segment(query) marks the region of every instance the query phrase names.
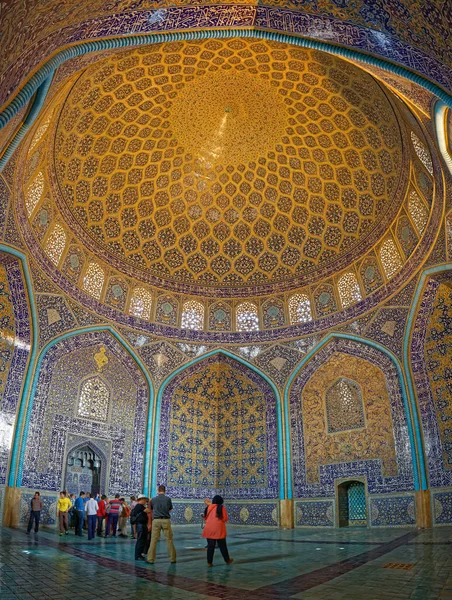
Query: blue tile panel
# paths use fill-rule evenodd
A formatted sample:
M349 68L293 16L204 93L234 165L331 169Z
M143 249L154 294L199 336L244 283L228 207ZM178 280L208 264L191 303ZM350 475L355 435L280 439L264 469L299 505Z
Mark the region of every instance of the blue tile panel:
M433 515L433 521L435 525L452 525L452 489L448 491L434 492L432 493Z
M257 502L225 502L230 524L243 525L266 526L277 526L279 522L278 502ZM173 510L171 516L172 522L178 524L190 524L197 525L201 528L203 521L201 516L204 512L205 506L203 502L197 502L180 500L173 502Z
M237 499L265 499L278 497L278 484L279 480L278 467L276 399L268 383L246 366L226 356L215 355L188 367L173 378L163 392L159 430L159 444L157 481L166 485L170 496L177 498L191 498L201 499L219 493L226 498ZM169 457L177 443L184 439L183 422L172 425L172 409L174 397L187 387L187 403L193 393L206 394L207 390L189 387L198 385L196 378L192 380L193 373L201 372L207 366L223 363L237 375L228 386L236 394L252 394L261 397L266 405L254 408L266 414L266 429L261 436L266 460L262 467L262 478L254 483L246 479L245 474L235 474L234 466L243 467L230 462L226 455L215 464L213 456L206 456L206 465L201 465L201 456L192 456L193 452L186 453L186 460L193 461L183 467L184 472L190 472L201 467L213 472L213 476L208 476L205 481L193 475L188 482L186 475L181 474L182 485L174 485L169 479L169 475L178 465L170 464ZM261 453L246 438L251 434L252 424L250 420L249 429L243 425L243 430L237 425L231 425L225 430L225 434L244 443L245 457L249 453L251 462L254 451L258 459ZM212 417L209 413L209 408L199 403L192 409L196 411L195 421L210 423ZM200 439L193 439L190 443L202 446L204 442ZM197 429L193 428L192 435L202 435L201 429ZM207 410L204 416L196 414L201 410ZM211 442L212 448L219 443L218 439ZM191 423L187 422L185 427L191 432ZM242 418L251 419L254 415L248 414ZM221 474L214 477L216 471ZM213 487L216 481L219 487ZM244 485L238 485L239 480ZM250 406L247 413L251 413ZM207 435L207 428L203 435Z
M370 515L372 527L391 527L415 525L416 521L415 512L415 500L414 495L402 495L404 496L374 497L370 497Z
M1 400L0 418L6 423L13 427L21 396L21 392L30 350L31 331L29 310L25 283L19 261L10 259L5 266L11 301L14 313L15 341L11 349L12 355L9 369L6 379L3 396ZM6 481L6 474L10 451L10 447L0 447L0 485L4 485Z
M435 302L440 284L439 279L431 279L427 282L422 299L419 304L417 315L413 328L411 347L411 365L418 403L425 443L425 449L428 466L430 484L432 488L446 488L452 486L452 469L445 464L444 458L447 453L448 448L443 448L442 444L438 419L447 404L447 394L444 394L444 400L441 408L438 402L438 412L436 407L430 384L428 369L434 369L438 367L435 360L428 364L425 350L426 338L429 323L434 310ZM443 310L441 318L444 324L437 329L450 331L450 318L447 310ZM437 342L439 349L444 348L447 354L446 336L440 330ZM449 445L449 453L452 457L452 451Z
M57 494L41 494L40 497L43 502L43 509L41 512L41 516L40 523L44 525L51 525L56 523L56 508L59 495ZM20 523L27 523L30 515L30 504L31 500L34 496L34 491L23 491L20 500L20 508L19 519Z
M77 335L60 341L48 350L42 362L34 397L23 470L23 487L57 492L62 487L67 449L92 442L97 450L109 462L108 485L107 493L136 494L142 490L145 435L149 397L149 391L143 374L134 360L119 342L106 331L97 331ZM110 389L112 406L110 418L104 423L78 417L76 405L79 394L78 388L83 379L99 374ZM103 344L109 361L100 374L93 356Z
M334 509L334 499L330 500L304 501L295 501L294 505L295 515L295 526L300 527L334 527L335 512Z

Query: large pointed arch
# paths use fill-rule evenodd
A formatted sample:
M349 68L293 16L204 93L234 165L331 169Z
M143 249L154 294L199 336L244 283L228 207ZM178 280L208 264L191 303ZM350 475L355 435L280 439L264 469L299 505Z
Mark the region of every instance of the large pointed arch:
M430 278L452 270L452 263L445 263L445 264L434 266L426 269L422 272L415 290L407 320L407 324L403 341L403 364L406 376L409 394L411 403L417 443L419 450L419 456L422 468L423 477L421 483L421 490L428 490L428 485L425 448L422 433L422 426L419 411L419 403L417 402L413 372L411 366L411 347L413 335L415 328L418 314L422 306L424 292Z
M159 441L159 436L157 427L160 422L162 398L166 387L175 377L187 369L211 357L218 356L225 356L248 368L262 378L270 387L275 397L276 404L277 432L277 439L279 486L279 498L284 499L287 492L287 467L284 459L283 440L283 419L280 395L274 382L263 372L254 365L240 357L224 349L216 349L193 359L178 368L165 379L159 389L156 401L156 406L155 429L153 435L154 442L153 451L154 461L153 461L151 481L151 489L155 489L157 485L157 461Z
M64 340L83 334L95 332L109 332L131 357L137 365L142 373L146 382L149 392L148 408L145 432L145 445L143 467L143 493L149 494L149 476L151 468L151 456L153 424L155 408L154 403L154 388L150 376L142 362L133 349L120 335L115 329L108 325L100 325L81 328L65 333L55 338L46 344L39 354L33 374L32 383L24 421L23 432L22 439L18 447L18 463L17 476L15 480L16 487L21 487L26 446L33 406L34 399L38 383L39 375L42 363L48 351L55 345Z
M376 342L357 336L351 334L339 333L334 332L324 337L303 359L297 366L288 380L284 390L284 412L285 426L287 434L286 439L286 451L289 464L292 464L292 451L290 439L289 399L292 386L297 377L303 369L318 353L321 350L331 342L338 339L351 340L374 348L380 351L390 359L396 369L406 418L410 445L413 468L414 484L415 490L419 490L422 479L421 462L417 453L422 449L416 446L412 418L410 408L411 403L408 397L407 389L405 380L400 362L392 352L382 345ZM293 499L293 484L291 471L288 471L288 498Z

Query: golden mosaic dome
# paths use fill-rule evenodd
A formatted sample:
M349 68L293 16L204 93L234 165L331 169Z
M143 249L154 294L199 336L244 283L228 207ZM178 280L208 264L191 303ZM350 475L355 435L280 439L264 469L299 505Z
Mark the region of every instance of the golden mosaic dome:
M166 43L118 53L86 69L73 86L62 107L55 136L55 165L60 209L67 223L93 252L123 272L146 281L169 288L182 284L193 293L212 286L230 290L282 283L298 286L346 266L380 239L401 203L394 200L401 184L402 142L396 112L382 89L372 77L340 58L279 43L237 39Z

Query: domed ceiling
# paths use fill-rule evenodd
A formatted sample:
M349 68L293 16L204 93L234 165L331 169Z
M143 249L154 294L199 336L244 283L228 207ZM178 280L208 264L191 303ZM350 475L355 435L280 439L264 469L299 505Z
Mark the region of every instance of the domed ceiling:
M402 140L396 112L381 86L369 75L349 63L326 54L270 42L237 39L170 43L115 54L85 70L74 84L61 107L54 140L55 197L66 223L92 252L122 272L165 289L179 289L182 283L186 293L212 295L220 287L223 295L267 292L283 282L286 290L297 287L341 269L361 255L382 237L400 207L406 185L402 163Z

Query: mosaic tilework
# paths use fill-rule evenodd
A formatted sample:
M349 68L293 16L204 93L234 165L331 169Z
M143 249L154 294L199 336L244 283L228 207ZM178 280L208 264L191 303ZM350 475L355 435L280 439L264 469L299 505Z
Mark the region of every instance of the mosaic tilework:
M273 346L261 354L253 361L257 365L272 378L279 387L283 388L286 382L296 365L303 358L303 354L299 351L282 345Z
M229 524L267 526L277 526L279 522L279 517L278 504L271 502L247 502L239 503L235 502L229 503L227 495L225 498L225 505L228 510ZM173 510L171 514L171 519L173 523L180 524L191 524L199 527L201 532L201 525L203 521L201 516L204 512L205 506L203 502L183 501L173 501Z
M319 500L317 501L295 501L294 505L295 515L295 526L300 527L334 527L335 513L334 500Z
M259 375L229 357L214 355L182 371L166 387L162 397L159 442L158 469L158 481L167 485L170 495L176 498L204 498L219 493L229 498L258 499L278 497L278 474L276 428L276 400L270 387ZM210 432L211 423L218 420L217 427ZM204 444L203 439L211 441L201 453ZM181 408L185 405L188 410L187 418ZM182 460L177 465L177 456L182 456Z
M401 357L406 321L408 313L408 309L404 308L389 309L383 308L378 311L365 333L366 337L375 340L388 348L399 357Z
M400 526L415 525L416 521L415 514L415 505L414 496L405 495L403 496L379 497L371 497L369 501L370 503L370 515L372 527L395 527Z
M77 328L77 323L72 313L69 309L63 297L59 296L36 294L36 302L38 313L40 337L40 345L42 346L48 341L66 331Z
M322 15L313 14L316 5L303 4L303 13L299 9L299 3L285 3L285 7L299 10L284 9L274 6L246 6L233 5L164 7L158 4L159 11L147 10L113 14L103 14L90 21L80 22L83 18L94 17L93 5L76 3L62 9L57 28L52 30L54 19L47 16L45 11L30 14L23 6L12 7L5 17L5 28L7 32L3 49L10 61L8 68L2 77L0 104L4 102L13 89L18 85L25 73L31 72L38 63L62 45L85 39L162 30L214 27L251 27L284 31L313 37L343 44L388 58L417 70L446 87L450 86L450 69L433 57L447 58L445 39L449 31L440 34L442 21L438 13L437 3L423 3L410 13L413 3L404 4L401 13L399 5L394 12L391 4L365 4L360 2L347 5L333 1L321 9ZM28 23L29 16L36 20L33 26L25 28L26 34L22 32L19 23ZM19 58L16 53L24 47L25 40L28 48ZM59 24L65 22L67 27L61 29ZM367 27L379 30L377 35ZM425 46L429 48L428 54L424 53Z
M23 485L50 491L57 491L61 486L65 465L67 433L84 436L86 440L110 440L115 449L109 468L109 492L129 494L141 489L144 446L144 435L149 392L143 375L132 358L110 334L103 332L93 332L75 336L59 342L47 352L42 363L33 405L23 472ZM98 375L107 385L111 392L112 411L107 423L94 422L76 416L75 411L81 380L92 375ZM103 345L108 361L99 367L94 358ZM49 464L53 465L52 471L47 468Z
M2 383L0 391L0 410L1 418L5 426L3 440L0 451L0 485L5 483L7 466L16 412L19 405L22 385L30 349L31 336L29 311L24 279L18 261L9 257L2 268L3 280L0 280L3 293L1 297L2 313L2 329L7 335L13 337L5 344L2 340L1 349L1 355L6 373L1 379ZM10 343L14 341L14 348Z
M144 346L139 348L138 352L143 361L148 368L150 375L158 386L169 374L186 361L186 357L172 345L163 341L153 344Z
M0 237L3 238L3 231L5 224L9 207L10 193L9 189L3 177L0 177Z
M0 526L3 522L4 503L5 491L5 487L1 485L0 486Z
M41 512L40 524L45 525L54 525L56 522L56 513L57 503L59 496L58 494L48 494L40 492L40 497L43 502L43 508ZM19 523L28 523L30 512L30 504L31 500L34 496L34 491L23 490L20 500L20 504Z
M334 480L338 478L347 478L355 476L366 476L370 494L409 490L413 489L413 478L409 438L407 434L406 418L403 406L397 374L394 366L390 359L376 349L348 340L334 340L315 355L295 381L290 392L290 416L292 436L292 444L294 491L296 498L329 497L334 496ZM318 471L312 471L308 479L309 459L304 430L304 417L301 400L303 390L315 373L337 352L347 354L369 362L373 367L377 367L383 373L390 403L390 420L393 431L393 455L388 457L386 475L382 475L385 470L380 459L364 460L358 457L345 459L345 456L333 464L324 464L320 461Z
M432 492L433 514L433 520L435 525L448 525L452 524L452 491L444 491L439 492Z
M308 484L320 483L320 470L322 466L331 465L359 460L364 456L369 460L378 460L382 465L382 473L384 477L397 476L397 467L393 429L391 420L390 401L383 372L369 361L356 356L336 352L317 368L305 385L301 394L302 417L304 440L306 451L306 476ZM350 418L345 409L337 405L330 411L330 393L343 377L349 380L349 385L362 394L365 416L365 428L352 429L353 425L359 425ZM324 408L328 401L328 411ZM342 429L351 430L346 432Z

